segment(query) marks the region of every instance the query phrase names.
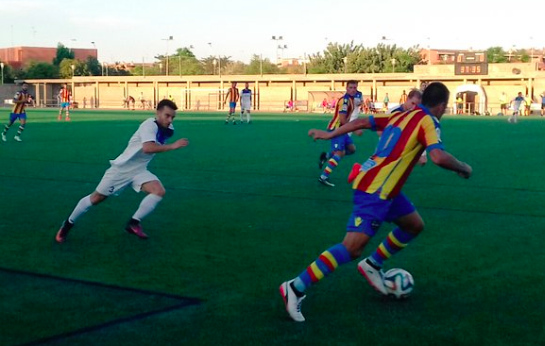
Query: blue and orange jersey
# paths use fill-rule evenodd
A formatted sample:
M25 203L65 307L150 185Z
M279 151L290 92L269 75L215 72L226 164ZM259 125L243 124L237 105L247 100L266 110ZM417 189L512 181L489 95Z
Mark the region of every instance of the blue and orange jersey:
M339 99L335 107L335 111L332 118L326 129L332 131L345 124L342 121L342 117L346 118L350 116L354 109L354 98L347 94L340 98Z
M61 88L60 94L61 98L61 102L66 103L66 102L70 102L70 98L71 94L69 90L70 89L64 88L62 90Z
M388 116L370 116L370 120L374 131L383 131L375 152L363 165L353 184L353 188L371 194L380 192L381 199L391 199L398 195L411 172L424 150L443 149L443 145L440 138L440 123L424 106L418 106L414 110L402 112L396 112Z
M30 95L27 90L21 90L15 94L14 99L13 99L15 104L14 105L12 112L14 114L20 114L25 113L25 109L29 99ZM21 101L25 101L21 103L16 103Z
M230 87L229 92L229 102L238 102L239 98L239 92L238 88L234 87Z

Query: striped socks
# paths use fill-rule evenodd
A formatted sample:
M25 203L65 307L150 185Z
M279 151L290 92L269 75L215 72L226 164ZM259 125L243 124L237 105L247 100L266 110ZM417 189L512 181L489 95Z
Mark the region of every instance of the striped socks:
M342 158L338 155L333 155L329 160L327 164L327 165L322 173L321 177L324 179L327 179L331 173L338 165Z
M352 259L348 251L345 246L341 244L337 244L324 252L304 271L294 280L293 285L299 293L302 293L313 284L319 281L332 272L340 265L350 262Z
M410 234L404 231L399 228L395 228L387 237L378 247L374 253L370 257L370 259L375 266L382 267L384 261L388 259L393 255L397 253L407 246L409 242L415 238L415 235Z

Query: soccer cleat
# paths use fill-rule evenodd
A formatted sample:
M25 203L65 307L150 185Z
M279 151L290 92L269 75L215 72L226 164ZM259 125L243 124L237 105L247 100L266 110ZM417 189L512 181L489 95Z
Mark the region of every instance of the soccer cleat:
M7 140L6 136L3 132L1 136L2 141L6 142Z
M142 227L140 223L136 220L132 219L126 224L125 229L128 233L133 234L142 239L148 239L148 235L142 231Z
M280 292L285 304L286 310L292 319L297 322L304 322L305 319L301 312L301 308L302 302L306 296L298 297L291 286L291 283L295 280L291 280L283 283L279 288Z
M364 259L358 263L358 270L366 279L371 286L377 291L383 295L387 295L388 293L384 284L383 278L384 274L381 269L378 269L373 266L368 259Z
M15 135L17 136L14 136L14 140L20 142L22 142L22 140L19 135Z
M65 121L71 121L71 118L67 116L65 119Z
M59 230L56 235L55 239L58 243L62 243L65 242L66 239L70 230L73 226L75 224L70 223L68 220L64 220Z
M60 114L57 118L58 121L62 120L62 116Z
M327 154L326 152L322 152L320 155L319 160L319 169L322 169L325 164L327 161Z
M352 183L357 177L360 174L362 165L359 163L355 163L352 168L350 173L348 177L348 183Z
M323 177L321 175L318 179L318 181L322 184L326 186L333 187L335 187L335 184L331 183L329 180L329 178Z

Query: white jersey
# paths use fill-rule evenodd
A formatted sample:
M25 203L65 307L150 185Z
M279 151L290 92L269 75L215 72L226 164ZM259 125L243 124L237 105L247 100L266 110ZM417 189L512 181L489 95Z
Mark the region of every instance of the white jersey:
M363 102L363 97L362 93L358 91L354 97L354 108L351 114L350 115L349 122L354 120L358 118L360 113L360 108Z
M167 139L172 136L174 130L171 124L168 129L163 129L159 127L154 118L149 118L142 123L131 138L125 150L114 160L110 161L111 166L120 172L131 172L141 170L146 170L147 166L154 156L154 154L147 154L143 152L143 144L147 142L154 142L158 144L164 144Z
M251 91L250 89L243 89L241 94L240 99L241 104L243 104L250 105L252 96Z

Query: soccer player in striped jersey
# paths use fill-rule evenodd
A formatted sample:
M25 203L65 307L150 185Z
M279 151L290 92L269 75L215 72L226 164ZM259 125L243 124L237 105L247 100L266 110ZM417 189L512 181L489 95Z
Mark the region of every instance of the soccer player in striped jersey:
M233 125L236 125L236 120L234 116L236 109L236 105L239 100L239 91L237 87L237 83L232 81L232 85L229 89L225 97L224 103L225 105L227 101L229 98L229 112L226 119L225 124L228 124L230 120L233 122Z
M388 294L384 285L382 268L385 261L404 248L421 233L424 227L423 220L413 205L401 190L421 154L426 149L429 153L432 161L438 166L455 172L460 176L467 179L472 175L472 168L445 151L440 138L440 120L448 105L449 91L443 83L432 83L424 91L421 105L410 111L396 113L390 116L372 116L358 119L329 132L312 129L308 134L315 139L331 139L359 129L369 129L383 132L374 154L357 170L350 174L349 181L353 181L354 195L354 207L347 226L347 233L343 241L325 251L296 278L282 283L280 290L288 313L293 320L303 323L305 319L301 312L301 306L305 290L335 270L338 266L359 258L366 246L379 229L383 222L394 222L397 226L378 247L374 253L358 263L358 269L372 287L384 295Z
M422 97L422 92L417 89L412 89L407 96L404 89L403 94L405 97L405 102L401 104L397 107L388 111L387 113L390 114L412 110L421 103ZM418 165L423 166L427 163L427 153L424 151L418 161Z
M251 116L250 116L252 101L252 92L250 88L249 87L249 83L245 83L245 88L242 90L240 98L241 110L240 117L240 121L242 125L244 122L243 116L245 112L246 114L246 120L249 125L251 122Z
M20 124L17 133L14 138L15 140L20 142L22 141L21 136L25 128L27 118L26 111L26 106L30 103L34 104L33 98L28 92L28 83L23 82L21 90L16 93L13 99L14 106L10 115L9 123L5 125L4 129L1 135L2 141L6 142L7 140L6 134L17 119L19 119Z
M59 121L62 120L62 112L65 108L66 112L65 121L70 121L70 117L69 110L72 96L70 91L68 88L67 84L64 84L59 93L60 97L61 104L59 112L58 119Z
M350 155L356 152L356 148L349 134L348 133L341 136L337 137L331 139L331 151L329 155L324 152L321 153L319 167L322 168L327 159L327 164L319 178L319 182L327 186L333 187L335 186L329 179L330 175L345 155ZM331 132L350 121L350 117L356 109L355 102L355 98L358 93L358 82L354 80L347 81L346 90L346 94L341 97L338 101L332 118L327 127L327 131Z

